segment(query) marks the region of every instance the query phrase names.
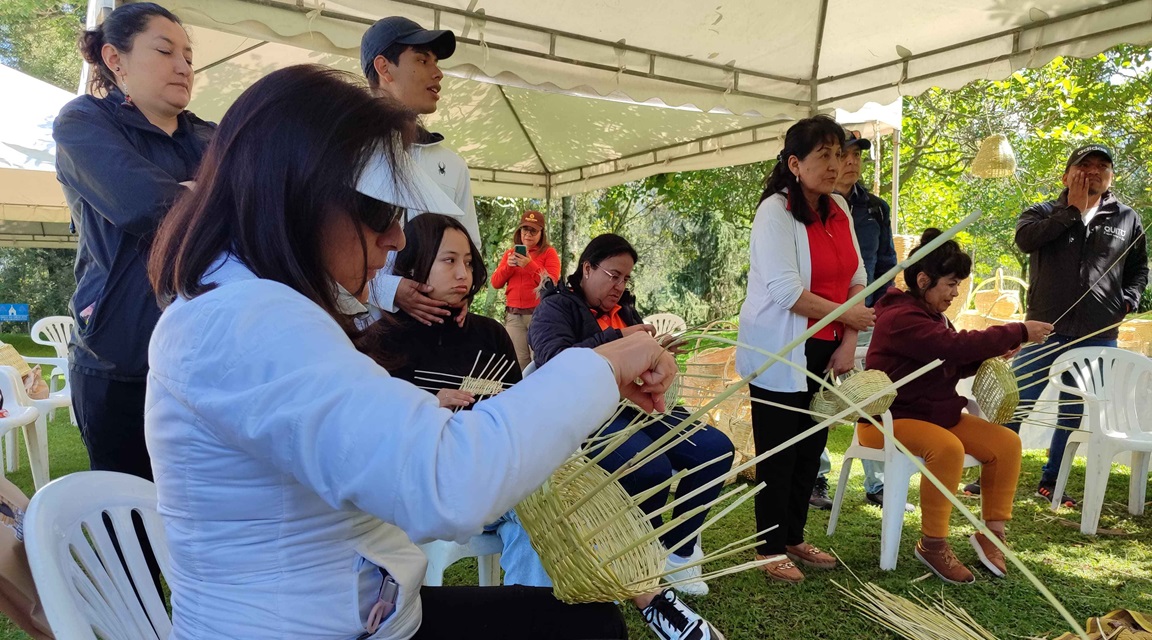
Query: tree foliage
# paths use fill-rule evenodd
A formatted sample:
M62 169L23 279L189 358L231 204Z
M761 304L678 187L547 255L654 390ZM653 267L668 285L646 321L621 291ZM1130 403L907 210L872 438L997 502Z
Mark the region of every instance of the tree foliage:
M70 92L77 91L82 61L77 48L77 38L83 27L87 3L55 0L3 0L0 4L0 62ZM19 99L12 95L7 99Z

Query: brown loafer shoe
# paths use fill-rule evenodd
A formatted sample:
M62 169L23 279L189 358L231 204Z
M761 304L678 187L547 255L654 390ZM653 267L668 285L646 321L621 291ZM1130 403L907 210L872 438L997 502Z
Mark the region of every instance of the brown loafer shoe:
M957 559L952 550L944 539L929 539L921 538L915 549L915 556L939 577L946 582L954 584L967 584L975 581L975 576Z
M969 540L983 566L996 577L1003 577L1007 574L1006 559L1002 551L980 531L970 536ZM1003 542L1004 536L993 532Z
M835 557L807 543L793 546L786 546L786 555L795 562L808 566L823 569L833 569L838 565Z
M776 561L758 567L762 571L772 580L795 584L802 582L805 578L804 574L797 568L795 564L784 555L772 556L765 556L757 554L755 560L761 560L772 559Z

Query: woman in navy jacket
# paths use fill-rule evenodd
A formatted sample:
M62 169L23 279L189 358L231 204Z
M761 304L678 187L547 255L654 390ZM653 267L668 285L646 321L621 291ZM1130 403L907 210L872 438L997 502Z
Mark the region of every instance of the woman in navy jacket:
M112 12L100 26L83 34L79 47L92 69L91 94L75 98L62 109L54 125L57 173L70 208L73 226L79 237L75 270L77 287L70 304L76 323L70 346L70 380L76 417L94 470L111 470L153 479L144 437L144 409L148 343L160 313L144 267L151 236L175 200L188 189L215 127L186 111L193 79L191 44L179 18L152 2L125 5Z
M627 289L638 255L628 241L615 234L604 234L593 239L581 254L576 272L563 283L545 293L529 327L529 341L536 365L541 366L566 349L574 347L594 348L637 332L653 333L653 327L643 322L633 305L634 299ZM676 470L689 469L724 455L728 457L684 477L679 483L677 493L684 495L723 475L731 468L733 445L724 433L707 425L685 441L620 479L622 486L633 495L640 494L669 479ZM682 407L672 407L664 418L635 434L623 445L599 462L607 471L615 471L675 425L682 423L690 414ZM672 554L668 559L668 570L704 557L696 539L675 547L708 517L706 509L660 537ZM714 500L723 488L718 483L674 508L673 518ZM606 434L622 430L640 414L635 409L624 407L605 430ZM649 497L640 507L647 513L657 513L666 502L668 493L667 488ZM708 592L707 583L697 581L684 583L675 588L692 595L702 595ZM672 582L701 575L701 567L697 565L669 575L667 579ZM653 527L661 526L661 515L653 517Z

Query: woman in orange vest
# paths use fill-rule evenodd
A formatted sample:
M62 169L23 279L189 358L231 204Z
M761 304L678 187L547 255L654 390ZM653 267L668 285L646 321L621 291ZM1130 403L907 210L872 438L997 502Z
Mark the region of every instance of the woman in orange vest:
M539 292L542 282L547 279L554 283L559 280L560 260L556 250L548 243L544 215L538 211L528 210L522 216L519 226L514 235L514 247L507 250L499 262L491 278L492 287L499 289L507 286L505 327L513 342L521 369L527 367L531 359L527 336L533 313L539 302Z

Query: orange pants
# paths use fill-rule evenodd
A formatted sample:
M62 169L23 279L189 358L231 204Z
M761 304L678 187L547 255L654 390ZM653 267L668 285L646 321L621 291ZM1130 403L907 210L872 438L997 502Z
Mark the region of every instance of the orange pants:
M986 521L1010 520L1021 464L1021 442L1017 434L1004 427L965 413L957 425L949 429L927 422L911 419L893 420L893 433L898 440L914 454L924 459L925 465L945 486L955 491L961 478L965 454L971 455L982 463L981 476L982 517ZM922 532L925 537L943 538L948 536L952 504L927 478L921 477L920 498L922 513ZM860 445L872 448L883 448L884 434L871 423L860 423L857 432Z

